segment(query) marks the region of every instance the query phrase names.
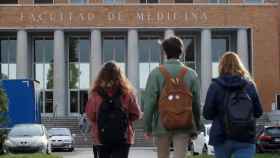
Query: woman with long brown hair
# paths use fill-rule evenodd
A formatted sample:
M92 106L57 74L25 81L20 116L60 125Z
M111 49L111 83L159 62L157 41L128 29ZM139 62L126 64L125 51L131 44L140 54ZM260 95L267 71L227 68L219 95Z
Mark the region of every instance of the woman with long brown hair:
M99 73L93 85L88 102L86 108L86 112L93 125L92 128L93 143L97 148L99 158L127 158L128 156L130 145L134 143L134 132L132 126L132 122L140 118L141 112L136 100L136 96L135 96L133 91L133 87L129 81L125 76L119 67L115 62L110 61L105 64Z
M214 146L215 158L228 158L232 157L237 158L254 158L256 148L255 143L255 118L262 116L262 109L259 97L253 80L249 73L245 68L240 59L237 53L231 52L227 52L220 58L219 69L219 77L213 80L208 90L203 111L204 117L208 120L213 120L210 132L210 137L209 144ZM238 117L239 121L236 121Z

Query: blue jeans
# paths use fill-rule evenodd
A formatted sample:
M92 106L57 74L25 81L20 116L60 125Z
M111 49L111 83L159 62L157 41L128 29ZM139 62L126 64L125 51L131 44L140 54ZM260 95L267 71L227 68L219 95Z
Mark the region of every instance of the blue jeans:
M254 158L256 151L256 146L255 144L245 143L235 141L231 140L227 140L223 143L225 144L218 145L214 145L214 147L215 157L218 158Z

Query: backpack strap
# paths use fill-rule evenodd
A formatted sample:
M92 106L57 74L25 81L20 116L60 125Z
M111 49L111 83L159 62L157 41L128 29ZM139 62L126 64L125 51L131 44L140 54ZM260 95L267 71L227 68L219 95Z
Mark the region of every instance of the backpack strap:
M169 80L173 79L173 77L171 75L164 66L164 65L161 64L159 67L160 72L161 72L164 77L166 81Z
M101 97L105 99L109 98L109 97L105 90L100 88L100 89L97 90L97 92Z
M183 81L185 76L186 74L187 76L188 69L184 67L183 66L177 75L176 78L177 78L181 81Z
M109 96L105 90L104 89L100 89L97 91L100 96L105 99L112 98L117 98L121 96L122 94L121 90L120 89L119 87L115 92L113 96Z
M122 92L120 88L117 88L117 89L112 97L113 98L120 98L118 97L122 96L123 93Z
M188 69L186 67L182 67L176 77L176 80L179 80L176 82L180 83L180 82L184 83L184 85L189 92L191 92L188 85L184 82L184 78L188 73Z

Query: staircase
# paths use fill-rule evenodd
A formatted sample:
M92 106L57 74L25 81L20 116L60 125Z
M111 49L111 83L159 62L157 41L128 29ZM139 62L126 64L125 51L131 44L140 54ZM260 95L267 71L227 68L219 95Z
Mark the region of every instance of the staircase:
M139 120L134 123L135 137L135 144L132 146L137 147L154 147L154 145L153 140L149 140L149 141L144 140L144 122L143 120Z
M271 114L267 113L263 113L263 115L259 118L257 120L257 126L261 126L270 125L272 124L272 122L269 116Z
M82 148L92 147L92 138L89 132L88 134L83 134L80 129L79 126L79 117L42 117L42 124L44 124L47 129L52 128L68 128L71 130L72 134L75 134L75 147ZM135 144L132 146L137 147L153 147L153 140L147 141L145 141L143 136L144 134L144 124L142 120L141 120L134 122L135 136Z
M75 147L84 148L88 147L91 148L92 146L92 138L90 133L84 134L81 131L79 127L79 117L42 117L42 122L45 126L47 129L52 128L59 127L68 128L71 130L72 134L75 134ZM143 120L139 120L134 123L135 137L135 143L132 147L154 147L153 139L148 141L144 140L144 124ZM264 113L261 118L260 117L257 121L257 126L262 126L271 124L268 114ZM204 120L202 117L202 121L205 123L209 123L211 122Z

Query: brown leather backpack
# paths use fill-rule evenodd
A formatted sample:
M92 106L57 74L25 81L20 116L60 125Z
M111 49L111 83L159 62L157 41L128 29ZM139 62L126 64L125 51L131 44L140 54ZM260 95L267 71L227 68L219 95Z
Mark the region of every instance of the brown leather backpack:
M160 65L160 71L164 77L165 79L164 86L161 92L158 104L159 108L160 118L163 125L166 129L171 129L188 128L192 127L193 123L192 122L192 95L184 81L184 77L187 73L187 67L183 67L179 72L178 74L174 79L171 75L163 65Z

